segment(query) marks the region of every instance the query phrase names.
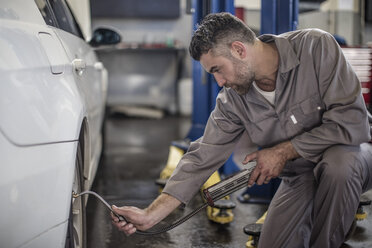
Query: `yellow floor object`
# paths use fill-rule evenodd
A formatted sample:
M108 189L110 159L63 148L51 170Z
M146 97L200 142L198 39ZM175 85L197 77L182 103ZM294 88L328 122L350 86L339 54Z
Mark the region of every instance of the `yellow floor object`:
M246 243L246 248L254 248L258 247L258 244L259 236L255 236L249 235L248 241ZM263 225L264 222L267 215L267 211L254 223L258 225Z
M354 220L346 236L345 241L349 240L354 234L355 231L357 227L357 221L361 221L367 218L367 211L366 213L363 207L366 206L371 205L371 200L367 197L364 195L363 194L360 198L360 200L357 211L355 215Z
M262 215L264 216L260 216L262 217L255 222L258 224L263 224L267 215L267 211Z
M184 150L175 146L171 145L173 146L170 146L168 158L166 166L163 169L160 174L160 178L156 180L156 182L159 186L159 193L161 193L165 185L167 180L169 179L177 165L180 160L184 154Z
M170 146L169 154L168 157L167 164L164 168L160 174L160 178L163 179L168 179L171 175L184 154L184 151L181 149L174 146Z
M363 220L367 218L367 211L366 213L363 207L366 206L371 205L371 200L369 199L364 195L362 195L360 199L360 200L357 211L355 215L355 219L358 221L359 221Z
M355 231L357 227L357 221L361 221L367 218L367 214L364 210L363 207L364 205L368 205L370 204L361 201L359 204L356 214L355 214L353 222L345 238L345 241L349 240L354 234Z
M365 212L361 212L363 213L358 213L355 215L355 219L358 221L359 221L363 220L367 218L367 213Z
M227 205L222 201L221 200L230 201L230 198L231 197L227 196L222 199L216 202L217 206L221 205L221 208L208 206L207 209L207 215L208 219L214 222L221 224L226 224L232 222L234 218L234 215L231 209L235 207L235 204L227 204L231 206L227 208L226 207L222 207L222 205ZM202 194L203 190L221 181L220 175L219 175L218 171L215 171L210 177L201 188L201 192ZM219 202L221 203L223 204L219 204Z

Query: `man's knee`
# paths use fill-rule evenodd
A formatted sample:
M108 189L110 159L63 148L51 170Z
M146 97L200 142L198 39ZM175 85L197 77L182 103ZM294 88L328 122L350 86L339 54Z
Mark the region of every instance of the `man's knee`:
M348 181L356 176L361 177L363 169L361 163L361 150L359 146L354 146L339 145L331 147L324 152L322 160L316 165L314 172L315 177L318 182L323 179L328 180L332 184L341 185Z

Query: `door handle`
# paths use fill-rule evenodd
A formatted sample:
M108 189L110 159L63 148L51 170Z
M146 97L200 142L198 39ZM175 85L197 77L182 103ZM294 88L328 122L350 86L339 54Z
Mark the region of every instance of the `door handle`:
M104 66L102 62L97 62L94 64L94 68L97 70L103 70L104 68Z
M76 73L80 76L82 75L86 68L86 64L84 60L80 59L74 59L72 62L73 67Z

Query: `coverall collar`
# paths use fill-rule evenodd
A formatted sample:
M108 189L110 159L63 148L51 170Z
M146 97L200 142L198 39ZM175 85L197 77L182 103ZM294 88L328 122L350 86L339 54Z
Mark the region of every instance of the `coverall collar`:
M278 100L278 96L286 83L286 79L289 72L297 67L300 63L299 59L298 59L296 54L286 37L275 35L270 34L266 34L258 37L262 42L268 43L274 41L277 47L279 55L279 64L278 73L276 81L275 98L275 104ZM250 90L245 96L246 100L252 103L274 109L275 107L269 104L265 98L255 90Z
M268 43L274 41L277 47L279 55L279 72L281 73L285 73L293 69L298 65L301 63L298 59L296 54L288 40L284 37L282 37L279 35L265 34L258 37L262 42Z

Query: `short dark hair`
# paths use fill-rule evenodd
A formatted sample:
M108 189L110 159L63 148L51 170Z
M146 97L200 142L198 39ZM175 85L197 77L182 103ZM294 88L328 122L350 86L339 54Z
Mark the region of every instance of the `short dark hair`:
M229 13L223 12L221 13L216 13L207 15L197 27L197 29L194 33L192 39L190 43L189 50L191 57L196 60L200 60L201 55L208 53L208 51L212 49L212 52L216 53L215 49L221 45L226 48L230 48L232 42L236 41L245 42L253 44L256 38L255 34L246 24L236 17Z

